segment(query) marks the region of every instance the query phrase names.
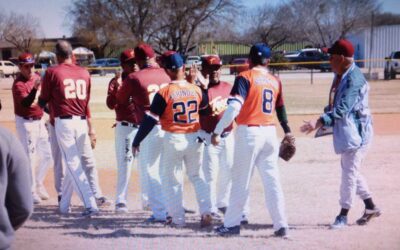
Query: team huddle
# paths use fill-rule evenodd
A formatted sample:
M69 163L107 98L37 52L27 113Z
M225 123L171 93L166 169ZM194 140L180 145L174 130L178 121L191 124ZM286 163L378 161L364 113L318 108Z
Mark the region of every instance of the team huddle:
M249 55L250 69L241 73L236 77L233 85L220 80L222 62L218 56L212 55L203 58L200 72L194 65L186 74L183 60L179 52L167 51L157 61L155 53L150 45L142 43L133 49L125 49L120 56L122 71L109 82L106 105L116 113L115 134L115 149L117 161L117 181L115 205L115 213L127 213L128 186L133 162L137 158L140 181L142 207L153 212L145 223L164 223L170 227L185 227L185 213L190 212L185 208L183 200L183 176L185 171L194 188L200 216L200 227L209 227L224 214L223 224L214 229L218 235L239 235L241 226L248 223L249 203L249 187L254 169L258 169L265 191L265 198L268 210L273 222L274 236L286 238L290 232L286 216L284 197L280 181L278 162L280 146L276 130L276 119L285 133L284 140L295 143L288 123L281 81L267 70L272 52L267 45L259 43L252 46ZM81 216L89 217L98 214L101 207L110 206L113 202L103 195L100 188L93 150L96 144L96 137L89 108L91 80L87 70L75 64L71 45L65 41L59 41L55 48L58 65L48 68L42 77L33 72L34 57L27 52L19 56L20 74L13 84L13 92L17 133L29 157L32 173L32 194L35 205L49 198L43 183L48 167L54 162L55 188L58 194L59 210L63 215L69 213L73 191L79 196L85 208ZM318 120L306 122L300 129L306 133L325 127L333 127L335 152L342 155L342 177L340 199L341 211L330 228L341 228L347 225L347 215L356 192L365 203L365 212L356 224L364 225L382 213L373 202L367 185L359 170L363 158L372 135L371 117L368 105L368 83L362 78L352 59L354 50L347 40L339 40L327 52L331 54L331 65L336 74L331 90L329 105ZM49 114L49 121L43 120L44 111ZM349 113L356 121L348 119Z

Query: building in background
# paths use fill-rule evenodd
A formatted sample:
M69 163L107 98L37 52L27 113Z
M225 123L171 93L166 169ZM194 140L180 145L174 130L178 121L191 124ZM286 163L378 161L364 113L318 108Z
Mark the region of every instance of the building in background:
M355 54L354 56L356 60L371 60L364 63L358 63L360 67L373 68L383 68L385 64L384 58L390 55L391 52L400 50L400 25L389 25L387 26L381 26L370 28L366 28L359 32L348 37L349 40L353 43L355 50Z

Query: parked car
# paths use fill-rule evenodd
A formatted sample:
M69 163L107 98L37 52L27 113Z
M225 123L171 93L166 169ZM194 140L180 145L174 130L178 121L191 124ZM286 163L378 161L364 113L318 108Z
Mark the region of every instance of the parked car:
M88 70L90 73L91 74L98 74L102 76L106 75L108 73L115 73L120 70L120 61L116 58L104 58L100 59L96 59L94 63L93 63L88 66Z
M395 51L391 53L390 56L385 58L386 59L384 71L384 78L385 80L394 79L396 78L396 74L400 74L400 51Z
M5 75L3 76L8 77L19 72L19 68L13 63L11 61L1 60L0 63L0 75Z
M315 63L316 62L329 61L329 55L322 52L320 49L316 48L307 48L309 49L304 49L297 51L292 51L288 53L285 53L284 57L290 62L299 63L301 64L295 65L289 68L295 69L299 68L318 69L322 71L322 72L329 71L331 70L331 66L329 62L325 63ZM312 62L314 63L307 64L302 64L306 62Z
M248 58L236 58L232 60L230 68L230 74L234 74L235 75L240 73L241 72L249 69L249 63Z
M202 65L201 64L201 58L198 56L188 56L185 61L185 67L188 68L189 68L194 64L198 66Z

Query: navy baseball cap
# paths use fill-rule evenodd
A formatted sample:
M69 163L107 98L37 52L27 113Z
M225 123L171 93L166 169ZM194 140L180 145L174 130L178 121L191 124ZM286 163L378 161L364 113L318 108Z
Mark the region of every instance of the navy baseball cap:
M165 68L173 70L178 69L183 66L183 59L181 55L179 53L175 52L176 53L172 53L166 56L163 61L164 65Z
M256 61L262 59L269 59L271 56L271 51L269 47L266 44L262 43L257 43L252 46L250 50L249 57L252 61Z

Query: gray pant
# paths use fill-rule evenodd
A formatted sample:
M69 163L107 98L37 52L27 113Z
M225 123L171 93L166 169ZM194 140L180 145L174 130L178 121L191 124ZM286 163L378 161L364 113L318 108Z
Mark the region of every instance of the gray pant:
M353 199L356 193L363 200L370 198L371 196L367 183L365 179L360 172L361 165L367 151L367 147L363 147L358 149L345 152L341 154L341 165L342 171L340 191L340 198L339 202L341 207L347 209L351 209Z

